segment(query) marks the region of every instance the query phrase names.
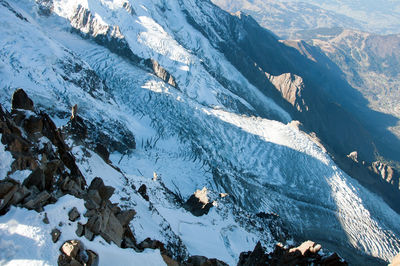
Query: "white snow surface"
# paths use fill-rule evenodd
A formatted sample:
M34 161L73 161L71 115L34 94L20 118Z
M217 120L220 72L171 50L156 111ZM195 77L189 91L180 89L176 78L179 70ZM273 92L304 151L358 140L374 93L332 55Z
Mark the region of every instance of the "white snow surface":
M111 153L110 160L121 172L108 165L95 153L71 143L80 168L89 183L97 175L117 190L112 200L138 212L131 225L138 242L149 237L165 242L181 239L190 255L203 255L220 259L235 265L240 252L251 250L260 238L267 248L272 248L275 241L269 230L262 236L253 228L244 226L230 206L214 197L217 202L208 215L196 218L173 202L165 187L187 200L197 189L205 187L216 194L222 192L234 196L242 212L255 213L262 211L277 213L293 233L303 239L317 239L339 245L347 245L367 254L389 261L400 251L400 216L375 195L338 169L331 159L303 133L285 124L291 120L288 114L249 83L214 47L212 43L186 21L183 8L197 19L202 19L199 5L195 0L174 1L152 0L119 1L105 0L78 1L54 0L54 14L47 17L38 15L35 1L31 0L7 1L16 12L21 13L28 21L21 20L0 3L0 92L0 103L8 109L13 89L23 87L38 107L52 113L59 125L64 121L72 105L78 104L80 116L104 126L118 122L135 135L137 149L128 154ZM54 264L59 253L58 246L51 243L49 232L62 220L66 220L64 207L83 206L82 202L67 196L54 205L45 207L52 224L44 226L38 213L15 208L0 218L1 246L15 246L14 252L4 252L0 258L6 263L32 263ZM102 25L118 26L133 52L141 57L155 59L176 78L180 89L173 88L142 67L116 55L106 48L71 32L69 20L73 16L78 4L87 8ZM162 262L158 251L136 253L131 250L120 250L98 238L91 242L82 240L88 248L99 252L103 265L137 261ZM67 74L66 66L71 61L93 71L105 82L109 90L100 86L93 92L64 79ZM150 203L141 198L130 185L138 188L142 183L147 185ZM75 223L63 226L62 240L74 238ZM256 112L280 114L281 122L258 117ZM214 76L220 75L226 78L230 86L222 86ZM121 6L128 1L135 12L131 15ZM30 244L27 252L16 247ZM9 164L3 164L0 171L7 172ZM154 171L160 177L158 182L152 180ZM1 157L9 158L1 145ZM248 110L243 114L239 105ZM43 248L50 249L42 255ZM33 233L27 234L28 226Z
M11 153L5 150L6 147L0 142L0 179L2 179L7 176L8 171L12 170L11 169L11 164L13 160ZM0 141L2 135L0 133Z
M101 254L99 258L99 265L149 265L147 266L165 265L158 250L146 250L140 254L132 250L127 250L121 249L114 244L109 244L99 237L97 237L92 241L88 241L85 237L78 238L75 233L78 221L72 222L68 220L68 212L75 206L82 215L85 212L84 201L68 195L59 199L56 204L46 206L44 212L39 214L36 212L14 207L5 215L0 217L0 265L57 265L57 260L60 253L59 248L66 240L77 239L83 243L85 247L94 251L98 254ZM58 228L62 232L57 243L53 244L50 233L54 228ZM43 221L45 212L46 213L50 223L46 225ZM81 215L79 222L83 223L86 222L86 218Z

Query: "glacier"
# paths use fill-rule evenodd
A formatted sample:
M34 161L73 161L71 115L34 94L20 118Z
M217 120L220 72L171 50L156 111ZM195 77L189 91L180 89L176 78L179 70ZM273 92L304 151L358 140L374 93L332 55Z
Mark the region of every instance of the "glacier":
M207 12L207 8L217 8L208 1L183 0L175 1L153 0L56 0L50 1L51 15L44 15L39 12L40 1L26 0L7 1L0 0L0 19L2 27L0 33L0 103L10 110L10 96L17 87L24 88L39 108L51 114L60 127L67 121L71 106L78 103L80 115L117 139L124 137L118 135L117 127L135 135L136 149L127 151L114 148L110 157L113 164L122 170L122 174L109 167L94 152L88 161L84 159L82 148L71 143L81 170L89 179L99 175L108 184L116 187L120 196L114 199L132 198L124 204L143 209L143 215L132 222L137 239L148 234L159 240L179 236L190 254L199 254L218 258L232 265L236 263L240 252L252 249L259 238L271 249L275 240L271 232L266 232L262 235L237 222L242 213L236 213L229 208L233 203L245 213L269 212L277 214L296 240L313 239L354 262L364 261L362 256L372 256L388 262L400 251L400 217L380 198L367 190L337 167L328 154L304 133L292 125L290 115L246 80L212 44L219 40L209 40L187 20L187 13L197 19L203 19L202 12ZM161 185L150 181L154 171L161 176L164 186L186 200L196 189L206 187L213 193L228 193L233 200L213 209L206 217L197 218L171 203L166 196L160 195ZM156 211L150 213L144 200L126 191L127 184L143 184L147 184ZM142 62L147 59L154 59L174 77L178 86L174 87L158 77ZM106 45L115 39L124 40L132 53L141 60L136 61L115 52ZM3 235L10 228L12 219L22 224L23 210L14 209L0 220L0 229ZM81 29L76 12L83 8L90 13L90 24ZM168 233L160 233L159 225L169 225ZM94 37L104 35L104 43L99 43ZM78 85L89 80L93 82L93 86ZM118 34L106 34L117 27ZM226 78L223 85L217 75Z

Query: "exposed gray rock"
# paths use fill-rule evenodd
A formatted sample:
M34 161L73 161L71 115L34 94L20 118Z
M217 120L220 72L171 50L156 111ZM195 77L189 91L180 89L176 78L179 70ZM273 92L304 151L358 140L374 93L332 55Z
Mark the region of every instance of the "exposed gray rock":
M77 227L76 232L75 230L77 236L80 237L84 235L85 234L84 225L83 225L79 222L77 223Z
M52 230L51 233L53 243L56 243L59 239L61 235L61 231L55 228L55 229Z
M84 231L85 237L91 240L96 235L101 235L107 242L112 242L121 247L127 243L137 243L128 225L130 221L134 216L136 212L133 210L122 211L119 207L111 203L109 199L112 195L114 191L114 188L105 185L101 178L97 178L93 179L89 187L85 196L85 204L87 211L83 216L88 217L88 221L84 226ZM78 227L80 235L84 232Z
M69 220L73 222L77 220L79 217L80 219L80 214L77 209L76 207L75 207L71 209L68 214L69 218Z

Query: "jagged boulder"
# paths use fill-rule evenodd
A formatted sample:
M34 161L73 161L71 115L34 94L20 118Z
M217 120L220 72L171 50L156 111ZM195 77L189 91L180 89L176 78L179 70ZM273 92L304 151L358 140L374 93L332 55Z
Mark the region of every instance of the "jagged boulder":
M138 192L146 201L149 201L149 197L147 193L147 189L146 185L143 184L139 187Z
M213 205L214 204L210 203L207 195L207 190L205 187L201 190L197 190L184 204L183 207L194 215L197 216L201 216L208 213L210 209Z
M113 242L120 247L135 246L136 241L129 227L129 223L133 218L136 213L134 210L123 211L117 206L111 203L109 199L112 195L114 191L114 188L104 185L103 179L96 177L91 183L85 195L85 204L87 211L84 216L88 217L88 222L81 228L78 227L77 234L84 234L87 239L92 240L94 236L101 235L107 242Z
M13 110L18 109L29 110L33 111L34 107L34 103L33 102L22 88L19 88L13 93L12 98L12 108Z
M60 249L61 253L58 259L58 266L70 266L75 265L77 266L82 265L89 266L97 266L99 262L99 257L95 252L90 250L86 250L82 242L78 240L71 240L64 242Z
M76 207L73 207L68 213L69 220L73 222L80 218L80 214L77 209Z

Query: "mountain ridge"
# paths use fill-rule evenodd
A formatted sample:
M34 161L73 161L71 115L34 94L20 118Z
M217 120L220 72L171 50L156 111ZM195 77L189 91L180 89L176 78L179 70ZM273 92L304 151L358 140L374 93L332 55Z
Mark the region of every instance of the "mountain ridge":
M118 195L131 197L132 201L123 201L127 206L137 204L143 216L132 222L137 239L145 237L166 239L158 230L169 223L172 232L180 236L191 254L207 255L233 263L243 249L252 250L258 236L245 230L232 217L225 224L219 213L225 212L215 207L200 220L174 206L167 200L160 200L156 183L152 182L154 172L162 176L163 183L171 191L186 200L197 190L205 186L215 193L223 192L230 195L234 206L245 208L243 213L276 212L300 240L309 236L324 239L333 238L330 246L345 243L346 255L353 261L379 257L388 262L398 251L391 243L398 243L398 227L395 223L397 214L381 200L339 169L326 153L306 135L288 123L292 120L291 115L249 82L214 45L215 39L206 37L190 25L182 9L207 21L207 17L203 17L201 8L217 8L208 2L199 7L202 2L188 0L177 3L150 1L130 2L131 10L122 1L89 1L88 8L110 26L118 25L132 52L144 59L154 59L175 78L177 88L157 77L152 69L126 59L90 39L85 39L73 32L69 20L77 9L77 5L67 5L62 1L53 1L55 11L49 16L40 16L35 1L22 0L12 4L13 8L32 23L27 24L7 9L1 9L2 21L9 27L2 30L2 63L0 73L5 85L1 87L1 103L9 107L9 98L14 87L25 87L39 108L50 111L58 126L65 124L70 115L65 112L77 103L80 116L122 143L125 131L134 134L136 149L128 146L116 148L110 139L101 140L110 153L110 161L125 174L119 174L101 162L96 155L78 144L72 145L81 170L86 174L88 183L97 176L103 176L107 185L115 185ZM68 58L92 70L99 77L95 92L79 87L81 83L62 78L67 73L75 73L78 81L88 75L89 71L68 72ZM127 189L132 182L136 187L144 183L159 215L150 215L145 204ZM194 244L192 232L209 237ZM271 249L273 234L265 233L265 245ZM209 34L220 29L208 24ZM268 85L274 95L281 96L272 85ZM360 223L366 229L360 233ZM210 245L215 242L223 249ZM374 242L379 242L383 246L374 246ZM235 246L240 242L246 246Z

